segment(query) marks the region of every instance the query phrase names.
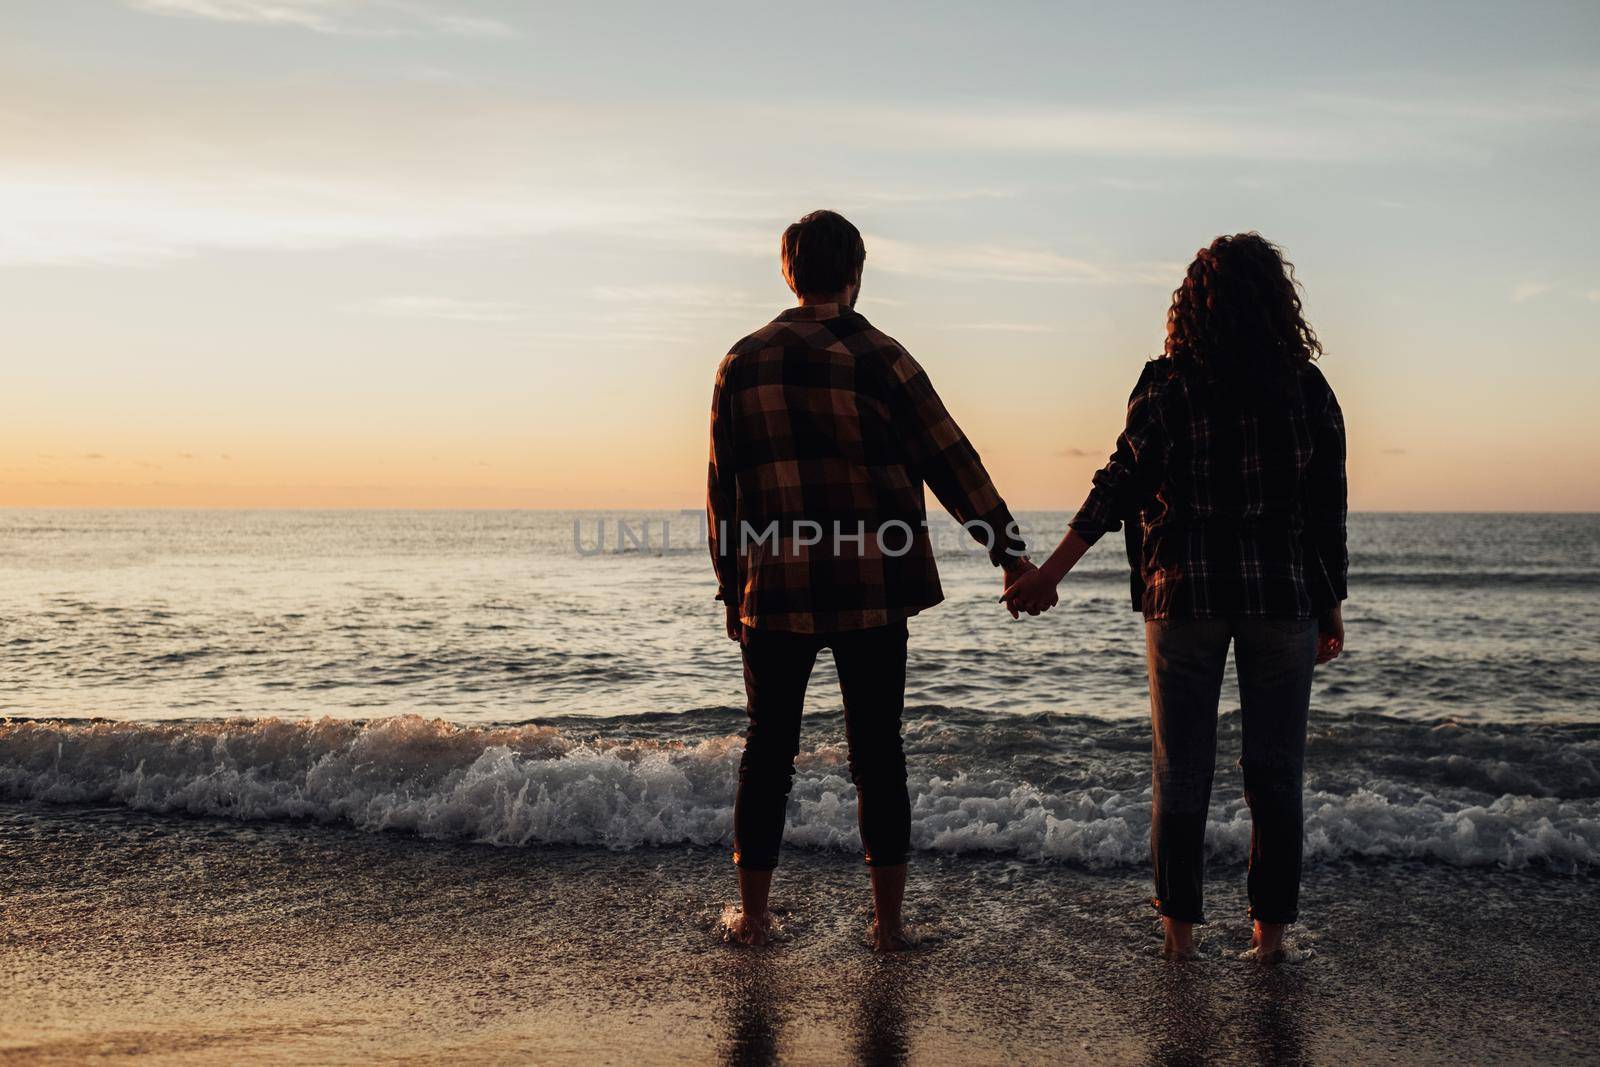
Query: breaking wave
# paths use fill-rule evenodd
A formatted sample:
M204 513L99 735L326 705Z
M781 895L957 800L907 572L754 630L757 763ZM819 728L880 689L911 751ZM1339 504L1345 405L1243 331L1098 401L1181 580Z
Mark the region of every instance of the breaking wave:
M733 789L742 742L726 710L621 721L478 726L405 716L370 720L237 719L154 723L75 720L0 721L0 799L107 806L243 820L303 820L504 846L568 845L626 849L646 846L727 844L731 834ZM1590 728L1430 725L1368 717L1315 726L1306 800L1307 859L1412 858L1463 866L1539 867L1563 873L1588 870L1600 855L1600 737ZM1100 868L1145 863L1149 828L1147 745L1140 725L1069 716L1010 716L921 708L908 719L914 845L927 852L1000 854ZM786 840L790 847L853 850L859 847L844 747L824 714L820 739L799 756ZM1216 860L1241 863L1249 852L1250 812L1223 766L1212 807L1207 849ZM1236 735L1237 719L1224 718L1223 745Z

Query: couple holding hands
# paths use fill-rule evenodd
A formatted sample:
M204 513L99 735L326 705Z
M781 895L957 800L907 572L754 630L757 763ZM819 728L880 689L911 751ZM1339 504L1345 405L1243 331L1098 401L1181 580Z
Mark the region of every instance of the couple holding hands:
M872 945L881 952L906 948L901 916L912 823L900 731L906 675L907 619L943 599L925 515L924 486L982 544L1003 575L1002 599L1013 614L1039 614L1056 604L1058 584L1101 536L1126 526L1135 608L1146 620L1153 735L1151 844L1155 897L1170 959L1194 957L1193 925L1203 922L1203 857L1223 673L1230 644L1234 648L1242 718L1241 772L1253 823L1248 884L1257 959L1280 960L1285 927L1296 920L1303 837L1302 780L1313 668L1341 654L1347 577L1345 435L1339 404L1314 362L1322 348L1304 319L1292 269L1276 247L1255 233L1221 237L1198 253L1172 299L1164 355L1145 364L1129 401L1125 428L1058 546L1037 567L974 449L910 354L854 310L866 255L861 233L839 214L819 210L788 227L781 242L782 271L800 303L733 346L717 371L711 418L707 529L729 636L741 644L749 723L735 801L734 842L742 908L728 935L745 944L764 944L771 930L768 897L782 838L807 683L818 652L832 649L843 697L850 764L873 897Z

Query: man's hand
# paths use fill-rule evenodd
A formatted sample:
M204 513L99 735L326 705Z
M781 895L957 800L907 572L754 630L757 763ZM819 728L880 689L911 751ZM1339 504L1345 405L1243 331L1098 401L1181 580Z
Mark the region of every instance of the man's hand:
M731 640L737 642L741 641L743 625L740 617L738 605L728 602L725 606L725 621L727 637Z
M1319 666L1335 659L1342 653L1344 646L1344 629L1341 607L1337 606L1320 616L1318 622L1319 631L1317 649L1316 662Z
M1037 616L1057 604L1056 583L1048 578L1029 561L1023 560L1005 570L1003 577L1003 590L1001 598L1014 619L1019 618L1021 611L1025 611L1031 616Z

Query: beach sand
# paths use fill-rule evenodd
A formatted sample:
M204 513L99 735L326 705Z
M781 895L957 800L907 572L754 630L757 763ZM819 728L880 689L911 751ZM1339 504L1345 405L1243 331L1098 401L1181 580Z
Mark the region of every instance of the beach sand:
M909 910L927 939L916 953L878 958L864 948L865 875L852 856L790 850L774 898L787 912L787 939L762 951L723 945L716 920L735 893L726 854L708 849L496 849L312 825L254 824L79 808L1 804L0 1059L7 1063L431 1063L447 1061L573 1063L1107 1063L1592 1062L1600 1053L1591 948L1600 932L1600 905L1589 877L1476 870L1409 862L1321 864L1308 868L1296 962L1269 970L1239 957L1248 946L1239 868L1213 870L1202 962L1164 964L1143 874L1126 870L1105 874L1012 860L917 856Z

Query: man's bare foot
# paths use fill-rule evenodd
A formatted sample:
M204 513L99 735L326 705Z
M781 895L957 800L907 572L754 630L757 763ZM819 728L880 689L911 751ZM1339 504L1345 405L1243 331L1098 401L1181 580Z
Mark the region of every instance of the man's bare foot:
M763 912L757 915L747 915L742 911L728 918L725 925L726 940L751 947L759 947L768 944L772 936L773 922L769 912Z
M1264 965L1275 965L1283 962L1286 957L1283 941L1286 928L1286 924L1256 922L1254 926L1253 943L1253 954L1256 961Z
M1163 957L1170 961L1190 961L1198 959L1198 953L1194 945L1193 923L1178 921L1163 915L1162 920L1164 935Z
M881 924L874 922L869 931L869 942L874 952L885 953L905 951L914 948L914 942L909 938L901 924Z
M875 952L885 953L903 951L914 946L902 927L901 914L907 876L907 865L903 863L892 866L869 866L873 901L872 912L873 920L867 940Z
M768 906L774 871L770 869L749 869L741 866L738 871L740 902L738 909L730 907L722 914L726 940L753 947L766 945L773 939L775 924Z

